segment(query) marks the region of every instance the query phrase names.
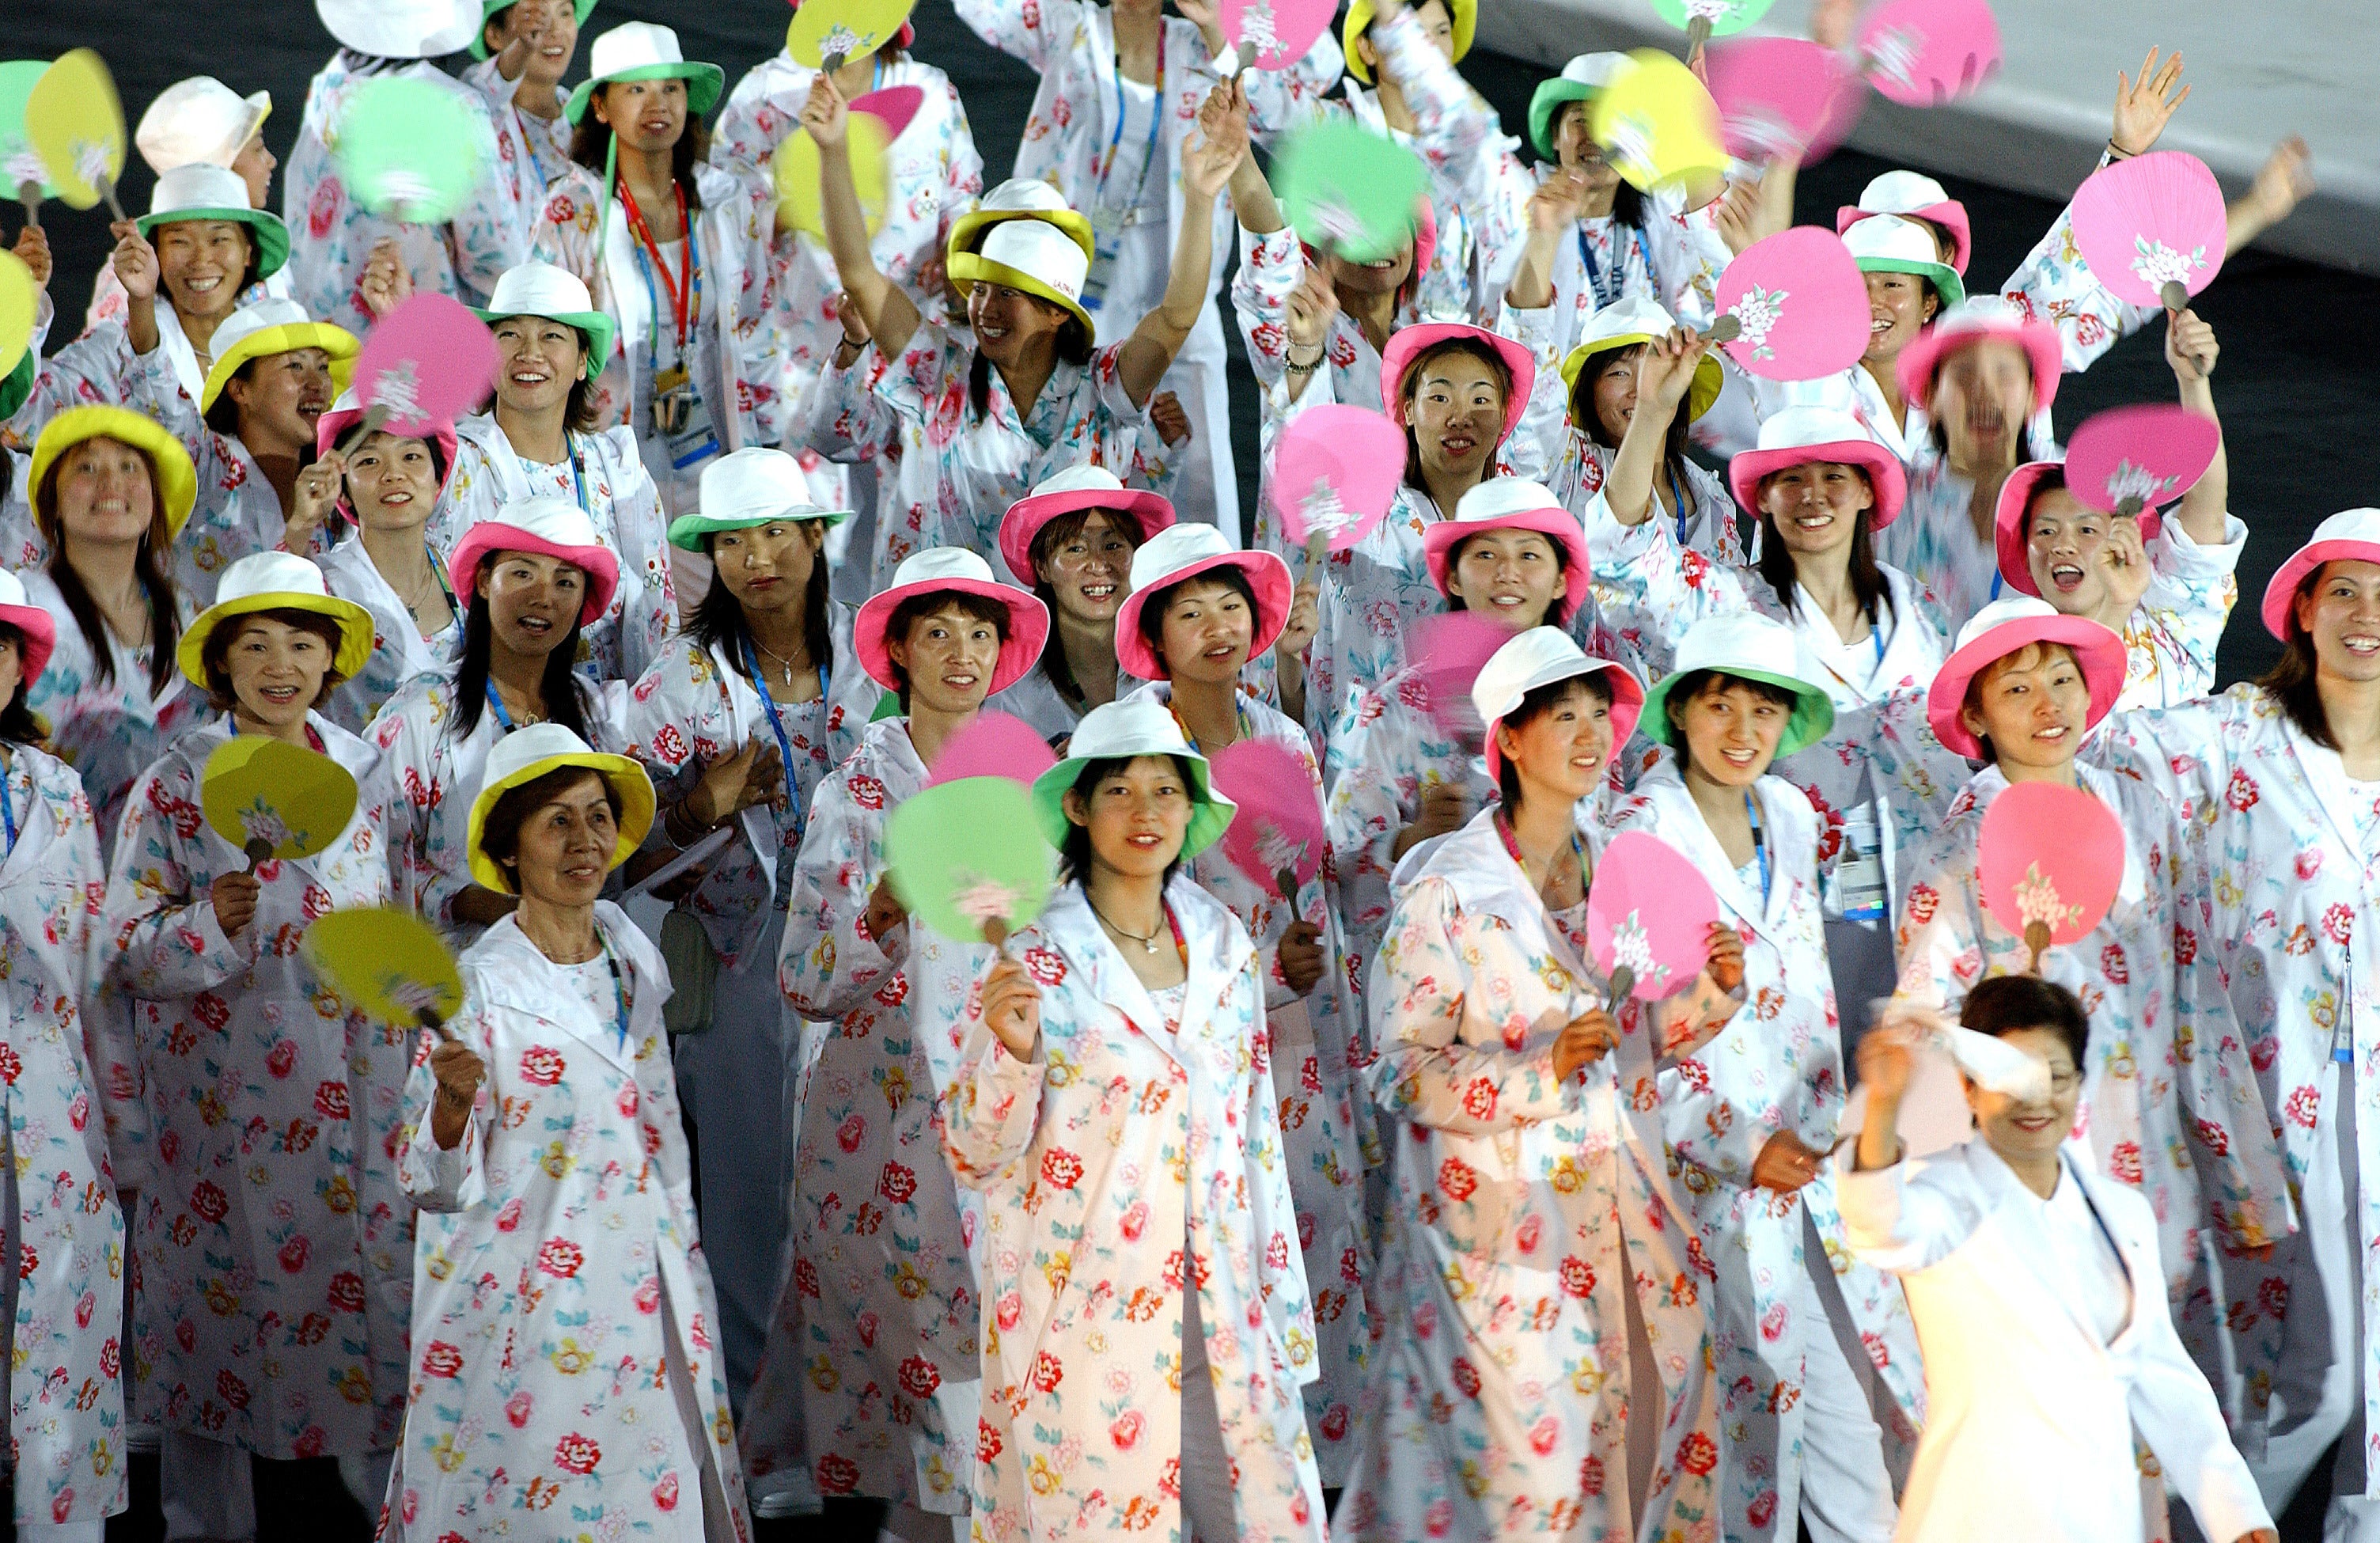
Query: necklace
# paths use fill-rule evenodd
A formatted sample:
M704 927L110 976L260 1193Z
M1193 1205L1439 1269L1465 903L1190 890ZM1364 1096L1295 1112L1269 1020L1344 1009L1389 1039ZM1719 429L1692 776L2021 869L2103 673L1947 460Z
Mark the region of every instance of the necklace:
M776 652L759 641L756 635L752 639L755 648L762 654L779 665L785 685L790 686L793 683L798 667L795 662Z
M1153 954L1157 952L1156 941L1160 929L1155 929L1148 935L1135 934L1121 927L1104 915L1095 903L1090 903L1086 893L1086 901L1090 905L1095 916L1108 930L1119 937L1140 944L1146 953Z

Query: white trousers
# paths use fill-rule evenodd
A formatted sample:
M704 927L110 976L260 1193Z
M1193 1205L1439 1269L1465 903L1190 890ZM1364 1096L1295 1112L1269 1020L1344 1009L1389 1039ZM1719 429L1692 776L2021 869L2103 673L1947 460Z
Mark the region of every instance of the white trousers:
M1885 1463L1882 1429L1876 1419L1865 1355L1855 1365L1845 1349L1838 1321L1843 1315L1839 1294L1822 1287L1810 1272L1827 1269L1827 1256L1804 1209L1804 1270L1796 1281L1797 1314L1808 1327L1805 1331L1803 1445L1799 1503L1802 1521L1814 1543L1890 1543L1899 1518L1891 1476ZM1787 1524L1779 1521L1779 1537L1787 1536Z

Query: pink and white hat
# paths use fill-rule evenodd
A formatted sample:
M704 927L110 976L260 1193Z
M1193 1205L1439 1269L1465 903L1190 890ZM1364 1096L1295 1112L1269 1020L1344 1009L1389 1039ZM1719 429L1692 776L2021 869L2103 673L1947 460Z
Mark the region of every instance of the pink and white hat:
M317 422L317 456L328 454L345 434L367 416L351 389L341 394L331 408L322 414ZM441 422L430 438L436 454L439 480L437 493L443 495L455 468L458 445L456 433L451 422ZM356 517L343 489L338 504L341 512L352 519Z
M468 528L449 555L449 568L463 593L473 591L481 562L504 552L526 552L552 557L578 568L586 577L588 589L578 625L589 626L605 614L619 583L619 565L616 556L601 542L589 516L572 498L551 495L515 501L501 507L496 515Z
M914 553L897 567L892 586L868 599L861 607L854 623L854 647L868 675L890 692L901 686L889 652L887 632L894 611L909 599L946 592L972 595L999 602L1009 610L1009 635L1002 641L987 696L1000 692L1026 674L1039 658L1050 629L1049 613L1038 597L1013 585L997 582L984 558L960 548L934 547Z
M1528 401L1535 380L1535 359L1530 348L1491 331L1463 322L1436 322L1408 325L1393 333L1382 358L1381 386L1384 409L1390 419L1402 427L1406 422L1402 402L1404 380L1415 358L1423 352L1448 341L1469 339L1488 346L1507 366L1512 383L1504 405L1504 420L1499 444L1513 431Z
M1135 552L1131 571L1131 591L1119 609L1114 634L1119 662L1127 673L1143 680L1171 679L1171 672L1141 633L1141 614L1150 597L1214 569L1235 566L1244 573L1255 596L1257 614L1248 653L1252 659L1272 647L1284 626L1294 596L1294 584L1285 561L1270 552L1234 549L1222 532L1208 524L1178 524L1160 532Z
M1730 489L1741 506L1758 517L1761 480L1776 472L1810 463L1840 463L1859 466L1867 475L1876 499L1869 515L1871 532L1883 529L1899 515L1906 497L1906 475L1897 456L1881 444L1850 414L1828 407L1803 406L1785 408L1761 422L1756 449L1739 452L1729 461L1728 475Z
M1927 718L1939 742L1954 752L1974 759L1982 755L1981 744L1960 721L1971 681L1995 662L2034 643L2068 646L2079 662L2091 698L2085 730L2095 726L2113 710L2122 691L2127 669L2127 649L2120 637L2092 618L2062 615L2046 601L2030 594L2004 595L1981 608L1959 632L1957 648L1936 674L1927 695Z
M19 651L20 686L28 694L55 650L56 620L44 608L30 604L18 574L0 568L0 625L15 628L22 637Z
M2042 483L2053 476L2064 477L2064 462L2044 460L2020 464L2004 483L1995 509L1996 555L2000 577L2007 586L2026 594L2039 595L2039 589L2030 572L2027 516L2031 504ZM2143 541L2153 541L2161 531L2163 515L2154 507L2143 509L2137 516Z
M1963 277L1972 254L1970 218L1962 203L1950 198L1937 181L1915 171L1897 170L1880 175L1868 183L1856 205L1838 208L1836 230L1840 236L1862 220L1882 213L1925 221L1941 226L1952 237L1953 250L1949 265Z
M1462 497L1452 518L1437 521L1424 532L1425 555L1430 576L1441 593L1451 593L1450 567L1455 549L1465 541L1487 530L1503 529L1533 531L1546 536L1563 551L1568 591L1555 601L1552 620L1565 625L1590 591L1592 564L1580 518L1564 508L1544 485L1525 479L1500 477L1484 480Z
M2291 638L2293 603L2299 587L2325 563L2338 559L2380 563L2380 508L2362 507L2336 513L2318 525L2311 539L2281 565L2269 582L2260 610L2268 632L2286 644Z
M2004 299L1995 296L1980 296L1950 308L1900 353L1896 365L1897 379L1905 398L1921 408L1930 408L1937 371L1948 356L1961 347L1997 337L2022 346L2031 362L2036 412L2050 407L2056 395L2063 368L2062 348L2055 327L2028 320Z
M1001 555L1018 582L1029 586L1036 580L1031 555L1033 543L1046 525L1062 515L1097 508L1130 516L1137 528L1136 547L1175 522L1176 513L1170 500L1150 491L1128 489L1106 468L1087 464L1063 469L1036 485L1030 494L1010 504L998 532Z
M1561 628L1548 626L1525 630L1500 647L1479 672L1472 692L1474 706L1485 728L1485 756L1489 777L1500 778L1501 760L1496 743L1496 729L1503 718L1517 709L1531 690L1572 678L1598 674L1610 694L1611 753L1614 759L1632 735L1642 714L1646 695L1644 686L1623 664L1587 656Z

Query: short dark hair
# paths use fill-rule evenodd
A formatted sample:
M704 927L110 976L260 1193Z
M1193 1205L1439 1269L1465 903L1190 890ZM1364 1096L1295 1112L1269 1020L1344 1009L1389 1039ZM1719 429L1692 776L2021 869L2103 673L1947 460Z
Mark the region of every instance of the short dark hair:
M504 872L507 892L518 893L517 875L504 866L507 859L517 858L520 828L536 809L583 778L596 778L603 788L605 798L616 825L622 814L622 797L613 783L589 768L568 764L507 790L495 800L482 824L480 846L483 853Z
M1093 853L1087 826L1069 820L1060 849L1060 881L1086 883L1092 870ZM1128 766L1137 755L1093 759L1084 764L1070 790L1077 800L1087 806L1098 784ZM1190 774L1181 757L1168 754L1186 785L1191 785ZM1169 883L1184 860L1179 853L1165 869L1164 881Z
M1051 516L1035 535L1030 546L1028 564L1032 572L1018 577L1030 582L1036 595L1055 618L1058 603L1055 587L1041 578L1039 569L1060 545L1075 538L1085 527L1094 508L1083 508ZM1038 662L1043 674L1065 702L1079 709L1086 701L1085 692L1067 662L1057 627L1052 625ZM1141 523L1107 509L1117 529L1137 549L1145 539Z
M1512 371L1500 353L1481 338L1459 334L1422 349L1406 365L1394 385L1395 400L1408 408L1404 428L1407 449L1405 483L1417 489L1424 488L1417 434L1410 420L1409 407L1415 383L1427 365L1457 353L1470 356L1484 364L1500 385L1500 402L1509 410L1514 385ZM1501 423L1498 425L1498 443L1503 438Z
M1218 583L1236 592L1247 605L1253 619L1259 610L1254 589L1245 571L1237 564L1225 564L1198 573L1154 590L1143 603L1137 617L1139 629L1153 657L1167 679L1171 679L1171 668L1162 643L1164 617L1177 591L1192 583ZM1250 641L1254 641L1253 624Z
M28 705L29 687L22 676L5 705L0 705L0 741L21 746L39 746L46 740L46 732ZM11 625L0 623L0 644L13 644L18 651L21 670L28 640L22 630Z
M212 403L204 409L202 419L208 429L220 435L229 437L237 435L238 424L238 407L228 388L234 383L252 383L257 358L250 357L227 377Z
M969 617L991 625L1003 645L1011 637L1011 618L1008 607L992 598L962 590L936 589L905 598L895 605L887 620L884 636L887 643L898 640L905 643L911 629L917 621L947 606L954 608ZM905 667L888 657L886 662L895 678L897 698L904 713L908 710L910 683Z
M1981 711L1981 692L1986 676L2004 661L2033 655L2046 655L2053 649L2065 653L2080 669L2081 660L2067 644L2049 641L2035 641L2025 644L2005 655L1988 662L1970 677L1961 705L1961 717L1968 711ZM1998 752L1987 734L1976 734L1976 739L1980 754L1974 758L1985 765L1998 765Z
M324 642L333 658L312 707L319 709L345 679L334 665L345 636L338 623L325 614L292 606L254 611L228 618L213 627L201 647L201 673L206 681L211 707L217 712L233 712L238 704L227 670L228 650L249 621L271 620L310 633Z
M1664 706L1670 728L1676 729L1682 707L1711 690L1724 690L1740 686L1749 690L1765 702L1791 710L1799 708L1800 699L1792 690L1766 680L1733 674L1721 670L1706 668L1685 672L1664 696Z
M2056 1033L2068 1048L2078 1068L2084 1067L2089 1031L2088 1017L2079 999L2067 988L2029 974L1994 975L1977 984L1967 995L1960 1015L1962 1027L1996 1038L2028 1029L2044 1029Z
M1532 689L1500 722L1503 726L1518 730L1553 708L1573 686L1580 687L1608 707L1614 699L1609 684L1600 672L1560 680ZM1518 808L1522 796L1518 771L1512 758L1500 755L1498 764L1499 797L1507 809ZM1615 758L1621 747L1617 743L1611 747Z
M1573 383L1570 408L1574 423L1592 443L1616 451L1620 442L1609 436L1594 407L1593 388L1602 371L1621 360L1640 358L1645 346L1640 343L1592 355L1585 360ZM1663 445L1663 465L1666 469L1686 460L1692 422L1691 392L1673 415Z

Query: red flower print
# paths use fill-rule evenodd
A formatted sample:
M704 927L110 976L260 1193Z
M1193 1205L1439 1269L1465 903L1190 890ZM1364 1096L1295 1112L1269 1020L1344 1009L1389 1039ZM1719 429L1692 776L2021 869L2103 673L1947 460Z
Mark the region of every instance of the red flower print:
M2196 1129L2202 1142L2215 1156L2221 1157L2228 1154L2228 1136L2223 1125L2216 1122L2199 1118L2196 1122Z
M1888 1367L1891 1363L1890 1351L1888 1343L1881 1335L1869 1331L1861 1334L1863 1347L1872 1364L1879 1367Z
M836 1138L840 1148L846 1155L855 1152L864 1138L866 1132L866 1122L863 1116L856 1112L846 1117L837 1128Z
M674 1511L679 1501L680 1485L676 1473L672 1471L666 1474L652 1487L651 1495L656 1508L663 1512Z
M941 1382L941 1375L931 1363L921 1356L912 1355L903 1361L898 1369L898 1379L903 1391L913 1398L921 1400L931 1396Z
M1053 1391L1062 1379L1063 1372L1062 1362L1048 1352L1037 1352L1034 1364L1028 1377L1028 1382L1036 1391L1046 1394Z
M347 1087L343 1081L328 1080L318 1085L314 1100L314 1106L317 1112L327 1119L346 1120L351 1116Z
M1470 1166L1458 1158L1449 1157L1441 1164L1438 1177L1439 1188L1450 1198L1458 1202L1466 1200L1475 1192L1477 1185L1476 1175Z
M1591 1294L1597 1282L1597 1276L1588 1262L1575 1256L1565 1256L1559 1269L1560 1284L1565 1294L1573 1297L1585 1299Z
M574 1279L584 1262L583 1249L572 1241L560 1237L552 1237L540 1245L537 1257L537 1267L544 1273L558 1279Z
M1451 1379L1459 1391L1468 1397L1475 1399L1478 1397L1481 1386L1481 1379L1475 1368L1467 1358L1458 1355L1453 1358L1451 1369Z
M1912 887L1908 899L1908 913L1912 921L1921 925L1930 922L1936 914L1939 902L1939 894L1933 887L1917 883Z
M2343 947L2350 942L2353 921L2353 912L2344 902L2335 902L2325 910L2322 920L2323 930L2335 943Z
M2258 1287L2259 1303L2266 1313L2277 1318L2285 1317L2289 1306L2290 1286L2287 1280L2280 1277L2266 1277Z
M2317 875L2323 864L2323 851L2318 845L2300 851L2295 857L2295 871L2300 881L2310 881Z
M1496 1087L1492 1080L1483 1076L1473 1079L1464 1088L1463 1101L1465 1112L1474 1119L1485 1122L1493 1117L1498 1097Z
M2142 1157L2138 1142L2118 1142L2109 1154L2108 1168L2112 1176L2128 1185L2138 1186L2143 1183Z
M1126 1242L1136 1242L1141 1237L1149 1217L1149 1209L1145 1201L1135 1200L1125 1211L1120 1221L1120 1230Z
M310 1254L310 1245L307 1235L298 1234L288 1240L278 1252L278 1262L285 1273L296 1274L303 1270Z
M2260 796L2256 783L2243 771L2234 771L2226 791L2225 801L2234 811L2245 813L2258 802Z
M1711 1438L1699 1430L1689 1433L1680 1444L1675 1460L1678 1466L1688 1473L1699 1476L1707 1476L1715 1469L1718 1458L1717 1447Z
M880 780L864 773L855 773L848 781L847 787L853 800L861 809L880 810L884 805L885 787Z
M1539 1457L1549 1455L1559 1442L1560 1435L1560 1425L1557 1415L1548 1415L1539 1419L1530 1429L1528 1439L1532 1450Z
M1319 1422L1322 1436L1326 1441L1336 1442L1344 1439L1350 1424L1350 1413L1344 1403L1333 1403Z
M463 1355L457 1346L443 1342L432 1341L422 1355L421 1368L426 1377L452 1379L457 1377L464 1364Z
M2269 1072L2277 1057L2277 1037L2267 1035L2251 1043L2249 1050L2252 1065L2258 1073Z
M28 1280L38 1270L40 1264L39 1251L30 1243L25 1243L20 1247L19 1280Z
M1040 1176L1044 1182L1060 1190L1072 1190L1084 1174L1084 1164L1078 1156L1062 1148L1053 1148L1045 1154L1040 1168Z
M888 1008L899 1007L905 1001L908 993L908 986L905 973L897 971L873 995L873 999L879 1005Z
M1111 1424L1109 1432L1111 1443L1118 1451L1129 1451L1135 1447L1142 1435L1145 1424L1143 1415L1138 1410L1128 1410Z
M11 1044L0 1043L0 1079L12 1087L16 1084L22 1070L21 1059Z
M1762 1316L1759 1326L1763 1338L1772 1343L1779 1341L1788 1325L1790 1315L1785 1305L1779 1303L1771 1306Z
M342 1271L334 1276L329 1285L327 1298L329 1305L345 1312L361 1313L365 1306L365 1294L363 1282L359 1273L353 1271Z
M1590 1499L1599 1497L1603 1490L1605 1479L1604 1466L1599 1457L1590 1453L1582 1463L1580 1489L1583 1496Z
M2129 972L2123 949L2119 943L2110 942L2103 948L2100 963L2103 974L2111 984L2123 985L2129 982Z
M567 193L558 193L549 200L544 217L547 222L559 225L567 225L576 219L576 204Z
M682 764L686 758L686 749L683 736L675 724L663 724L653 736L653 751L657 759L663 765L674 767Z
M1773 1489L1766 1489L1754 1499L1746 1512L1747 1520L1754 1528L1766 1529L1774 1519L1779 1506L1778 1493Z
M526 1428L534 1412L534 1396L528 1391L522 1391L515 1393L505 1403L504 1412L507 1423L516 1429Z
M212 1181L202 1181L195 1186L190 1198L191 1209L209 1222L220 1222L227 1212L228 1205L227 1195Z
M572 1433L562 1438L555 1448L553 1459L555 1465L569 1473L583 1476L591 1475L601 1461L601 1448L593 1439L578 1433Z
M229 1003L223 996L212 991L201 991L193 997L191 1003L192 1015L208 1029L220 1031L227 1025L230 1014Z
M1519 1252L1524 1255L1534 1255L1540 1240L1542 1226L1540 1219L1533 1214L1524 1219L1513 1234L1514 1244Z
M884 1197L896 1203L906 1203L916 1193L917 1182L912 1169L897 1162L887 1162L881 1170L879 1187L880 1192Z
M565 1061L558 1051L543 1046L533 1046L523 1051L519 1065L519 1075L522 1080L534 1086L549 1087L557 1086L565 1074Z
M1038 946L1026 951L1024 961L1028 973L1037 985L1053 989L1066 979L1067 967L1062 955L1050 949Z
M978 1455L978 1462L989 1462L997 1457L1003 1449L1003 1444L996 1429L979 1418Z
M228 1368L219 1370L216 1381L216 1394L234 1410L245 1410L250 1402L250 1391L246 1382Z
M2312 1086L2301 1086L2292 1091L2286 1100L2284 1113L2289 1121L2309 1130L2314 1128L2319 1110L2319 1094Z
M317 182L308 204L307 220L310 235L318 241L327 237L336 218L342 197L342 186L335 177L324 177Z

